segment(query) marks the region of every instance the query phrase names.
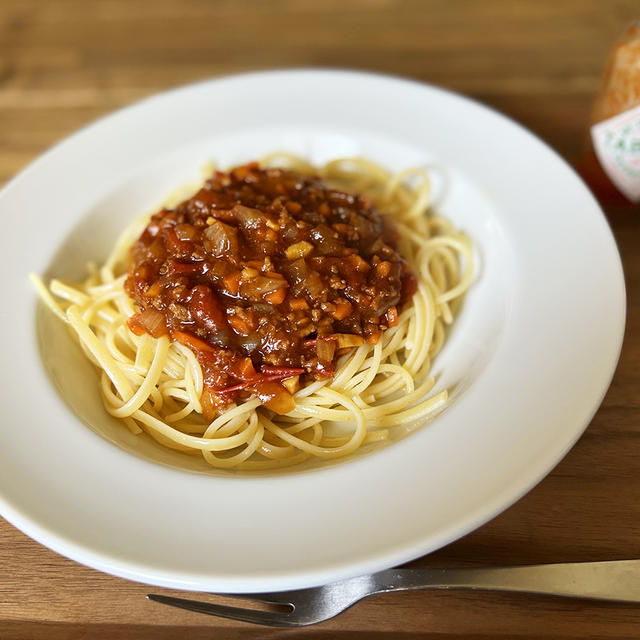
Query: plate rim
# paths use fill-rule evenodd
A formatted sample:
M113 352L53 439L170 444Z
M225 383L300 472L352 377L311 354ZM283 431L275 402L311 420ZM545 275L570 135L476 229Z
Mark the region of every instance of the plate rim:
M609 234L609 239L617 256L622 288L621 306L617 314L621 321L617 351L611 358L610 370L604 374L608 381L594 405L587 421L581 429L577 429L568 443L553 456L548 456L543 466L550 465L541 473L539 468L529 470L526 481L522 482L518 493L505 489L504 495L496 496L491 507L479 505L478 510L482 515L470 516L465 523L461 523L438 536L433 536L419 549L415 547L392 550L382 559L374 558L354 566L329 567L324 571L317 571L313 574L290 575L283 581L295 586L308 586L312 583L320 584L334 578L372 571L383 566L390 566L404 562L439 548L484 524L513 504L543 479L563 458L581 436L600 406L614 375L622 347L626 317L626 298L624 276L620 259L610 226L598 203L590 196ZM316 74L347 75L409 84L421 90L426 89L446 94L507 121L532 138L562 163L579 179L567 162L543 140L508 116L471 98L443 88L398 76L350 70L318 68L295 68L290 69L265 70L239 74L231 74L204 80L151 95L92 121L57 143L30 163L0 189L0 204L7 192L22 180L28 180L30 175L61 148L84 136L88 131L99 128L110 120L133 109L143 108L164 97L182 92L186 89L195 90L226 80L251 79L255 77ZM73 544L41 527L7 502L0 487L1 514L10 522L31 537L62 555L114 575L161 586L176 587L180 582L179 576L164 571L165 579L153 574L153 568L140 565L138 570L131 570L130 563L119 563L113 557ZM251 591L264 581L260 578L245 589ZM187 584L188 588L195 590L200 577ZM275 580L277 588L281 588L283 580Z

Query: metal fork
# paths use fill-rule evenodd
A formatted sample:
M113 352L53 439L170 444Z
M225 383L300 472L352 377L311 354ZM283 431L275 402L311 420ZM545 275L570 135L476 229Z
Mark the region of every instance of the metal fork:
M278 607L284 610L274 611L230 606L149 593L147 598L157 602L205 614L258 624L279 627L295 627L309 625L328 620L370 595L395 591L426 589L476 589L531 593L627 602L640 602L640 559L615 561L553 564L494 568L429 569L420 570L392 569L365 576L347 579L315 588L278 592L246 594L218 594L257 601Z

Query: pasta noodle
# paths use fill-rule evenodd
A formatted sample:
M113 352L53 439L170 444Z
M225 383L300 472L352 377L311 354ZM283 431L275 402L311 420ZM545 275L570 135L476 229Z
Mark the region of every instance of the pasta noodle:
M318 169L289 154L273 154L262 159L262 166L276 166L319 176L334 188L369 196L380 213L392 217L400 234L398 250L412 268L418 280L418 291L400 312L397 324L385 330L377 343L358 346L339 359L334 378L311 382L294 394L296 408L283 416L266 409L255 396L228 408L209 423L202 416L203 373L195 354L186 346L165 336L159 338L132 333L126 322L138 309L123 287L129 262L129 249L149 221L147 215L126 229L102 267L90 265L88 278L81 285L52 280L47 288L36 275L31 277L44 303L70 327L85 353L99 371L101 393L106 411L120 419L134 433L145 432L164 446L199 456L215 468L259 470L295 465L311 457L331 459L348 456L366 444L387 439L392 428L423 420L441 410L447 402L447 390L431 393L436 381L430 372L433 359L443 346L447 326L453 322L457 308L473 277L472 249L468 238L430 210L431 185L427 171L412 168L393 175L377 164L361 158L338 159Z

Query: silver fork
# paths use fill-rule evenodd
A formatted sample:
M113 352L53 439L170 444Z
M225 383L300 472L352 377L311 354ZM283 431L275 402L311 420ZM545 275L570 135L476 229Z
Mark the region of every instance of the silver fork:
M293 627L309 625L328 620L370 595L395 591L426 589L477 589L544 594L560 596L640 603L640 559L615 561L553 564L494 568L429 569L392 569L365 576L347 579L319 587L279 592L244 594L219 594L257 601L279 607L279 611L263 610L223 605L150 593L147 598L157 602L205 614L258 624L279 627Z

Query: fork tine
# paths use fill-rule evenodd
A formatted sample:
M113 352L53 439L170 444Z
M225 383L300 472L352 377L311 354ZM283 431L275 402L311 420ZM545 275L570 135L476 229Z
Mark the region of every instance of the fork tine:
M290 606L293 610L294 606L292 600L294 595L298 594L300 591L286 591L284 592L268 592L246 593L211 593L211 595L217 595L222 597L247 600L267 604L283 606Z
M280 627L294 627L301 626L299 622L286 618L291 612L283 612L263 611L217 604L156 594L148 594L147 599L171 606L200 613L232 619L256 624Z

